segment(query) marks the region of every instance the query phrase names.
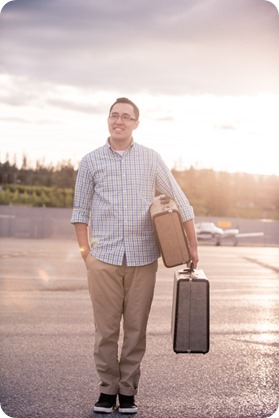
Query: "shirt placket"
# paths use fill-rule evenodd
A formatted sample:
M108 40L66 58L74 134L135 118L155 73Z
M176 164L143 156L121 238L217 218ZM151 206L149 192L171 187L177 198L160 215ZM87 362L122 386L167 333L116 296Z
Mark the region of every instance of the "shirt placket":
M129 226L129 203L128 205L129 197L128 182L128 178L127 173L128 175L127 167L128 163L127 158L126 159L124 154L121 159L121 169L122 191L122 203L123 225L123 235L125 250L125 254L128 250L127 246L126 237L128 236Z

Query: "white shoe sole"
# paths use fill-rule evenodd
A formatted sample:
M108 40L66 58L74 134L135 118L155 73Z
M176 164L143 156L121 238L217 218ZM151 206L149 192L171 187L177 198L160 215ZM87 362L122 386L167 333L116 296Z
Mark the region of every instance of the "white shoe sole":
M131 408L123 408L119 407L118 409L120 413L127 414L134 414L138 412L138 408L137 407Z
M114 407L109 408L101 407L94 406L93 409L94 413L95 412L111 413L112 412Z

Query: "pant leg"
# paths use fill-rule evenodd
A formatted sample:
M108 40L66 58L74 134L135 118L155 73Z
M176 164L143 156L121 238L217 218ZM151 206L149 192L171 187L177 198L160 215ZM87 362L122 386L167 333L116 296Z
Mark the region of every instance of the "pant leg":
M123 343L119 366L120 371L119 392L124 395L136 395L140 376L140 365L146 349L146 332L147 324L154 292L155 282L158 265L157 261L141 267L126 267L125 272L124 285L125 293L123 313L123 328L124 332Z
M117 394L119 389L120 372L118 358L118 344L120 329L120 325L123 309L124 297L123 274L123 267L116 266L105 263L90 255L86 258L89 291L93 307L95 326L95 337L94 356L95 364L100 380L100 392L108 394Z

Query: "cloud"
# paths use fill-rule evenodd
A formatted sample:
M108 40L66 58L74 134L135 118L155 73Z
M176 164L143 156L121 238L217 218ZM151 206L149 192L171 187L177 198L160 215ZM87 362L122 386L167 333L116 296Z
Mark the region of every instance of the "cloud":
M12 117L0 117L0 122L5 122L9 124L24 124L31 125L29 124L35 125L33 124L40 125L49 125L50 123L53 125L57 125L61 124L61 122L54 120L44 119L34 120L34 118L31 120L30 118Z
M50 99L45 102L48 104L55 107L58 107L64 110L75 111L83 113L87 113L92 115L95 114L102 114L106 112L107 112L107 106L97 106L81 103L74 102L70 100L54 99Z
M237 128L236 126L228 123L222 123L224 124L216 125L215 124L215 129L222 130L236 130Z
M34 81L39 80L57 84L68 84L98 90L122 90L128 94L145 91L152 93L178 94L254 94L260 92L279 92L279 17L273 5L264 0L181 0L138 0L117 2L113 0L92 1L54 0L16 0L5 5L0 17L1 55L1 73L24 75Z
M23 118L13 117L0 117L0 122L14 123L18 123L23 124L30 123L30 121Z

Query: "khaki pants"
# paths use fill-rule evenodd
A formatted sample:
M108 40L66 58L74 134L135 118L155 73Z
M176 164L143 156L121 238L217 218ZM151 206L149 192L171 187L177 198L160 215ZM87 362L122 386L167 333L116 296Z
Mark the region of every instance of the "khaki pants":
M108 394L115 394L119 393L130 396L136 394L140 375L140 364L146 350L146 328L154 292L156 274L158 265L157 261L147 265L138 267L127 267L124 259L122 266L107 264L89 255L86 260L89 290L93 308L95 324L95 341L94 356L96 368L100 378L100 392ZM118 343L120 331L120 323L123 316L123 343L121 353L118 353Z

